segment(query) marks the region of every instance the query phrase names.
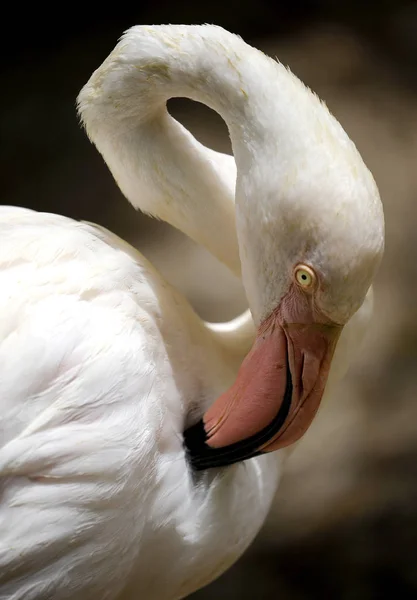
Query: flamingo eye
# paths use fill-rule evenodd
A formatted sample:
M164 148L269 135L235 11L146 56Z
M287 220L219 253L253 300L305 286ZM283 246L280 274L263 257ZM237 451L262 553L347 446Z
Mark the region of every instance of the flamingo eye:
M294 274L297 284L301 287L306 290L311 290L315 286L317 278L315 272L309 267L305 265L298 265L295 269Z

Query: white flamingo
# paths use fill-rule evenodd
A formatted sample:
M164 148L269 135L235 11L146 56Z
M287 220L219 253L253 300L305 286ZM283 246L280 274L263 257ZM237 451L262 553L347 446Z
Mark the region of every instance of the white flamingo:
M0 208L0 403L0 600L180 599L221 574L242 554L262 525L276 491L286 447L299 439L309 426L319 406L337 340L344 327L332 365L332 377L337 380L356 348L369 314L369 289L383 251L383 215L377 187L350 139L319 99L283 66L216 26L132 27L78 96L80 113L87 130L128 200L136 207L178 227L242 277L250 312L227 325L207 325L197 316L184 298L161 278L144 257L114 235L94 225L14 207ZM222 115L229 129L235 159L206 149L166 112L166 100L181 95L205 103Z

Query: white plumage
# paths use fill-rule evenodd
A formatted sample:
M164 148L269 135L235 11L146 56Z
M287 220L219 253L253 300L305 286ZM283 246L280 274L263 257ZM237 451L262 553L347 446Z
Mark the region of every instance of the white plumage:
M287 267L298 261L301 250L327 283L317 291L316 305L344 329L332 364L331 379L338 379L356 348L370 312L369 288L383 248L383 217L377 189L353 144L318 99L284 68L218 27L137 27L130 30L81 92L79 99L82 120L127 198L137 207L173 224L202 244L239 275L241 271L255 326L249 313L227 325L212 326L201 321L183 297L165 281L139 253L111 233L93 225L13 207L0 207L0 600L180 599L219 575L241 555L261 527L277 487L285 449L221 469L193 472L183 446L183 429L197 421L234 381L259 325L279 306L292 275ZM166 99L180 94L200 100L219 111L229 125L237 167L236 210L234 205L236 170L234 159L205 148L165 112Z

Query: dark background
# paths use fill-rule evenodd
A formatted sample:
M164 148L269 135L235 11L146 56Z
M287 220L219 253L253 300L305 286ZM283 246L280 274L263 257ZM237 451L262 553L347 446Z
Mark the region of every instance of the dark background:
M106 4L96 8L80 5L12 6L3 14L1 43L0 150L1 202L51 211L101 223L136 245L188 296L202 315L213 320L232 317L245 306L240 284L197 247L172 229L135 213L117 189L103 162L78 126L74 98L91 73L109 53L124 30L133 24L214 22L242 35L246 40L276 56L324 98L361 151L381 190L387 222L387 253L376 282L375 320L363 349L332 403L324 410L290 460L268 523L244 558L223 577L192 597L201 600L213 598L304 600L333 598L362 600L417 597L417 208L417 2L340 0L244 1L224 2L141 2L135 10ZM215 114L189 102L175 101L169 107L205 143L227 152L229 145L224 125Z

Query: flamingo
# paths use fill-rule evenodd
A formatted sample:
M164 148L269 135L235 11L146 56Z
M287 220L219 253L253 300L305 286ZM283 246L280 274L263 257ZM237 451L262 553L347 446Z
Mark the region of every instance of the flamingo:
M384 249L384 218L377 186L353 143L319 98L282 65L218 26L176 26L131 27L81 91L77 102L82 122L126 198L137 208L174 226L202 245L242 279L249 310L229 323L209 324L200 319L183 296L165 280L139 252L101 226L15 207L0 207L0 365L0 600L94 600L179 600L213 580L237 560L260 530L274 497L290 446L300 441L336 381L342 376L357 348L372 311L371 285ZM230 134L234 157L207 149L167 113L166 100L177 95L204 103L222 115Z

